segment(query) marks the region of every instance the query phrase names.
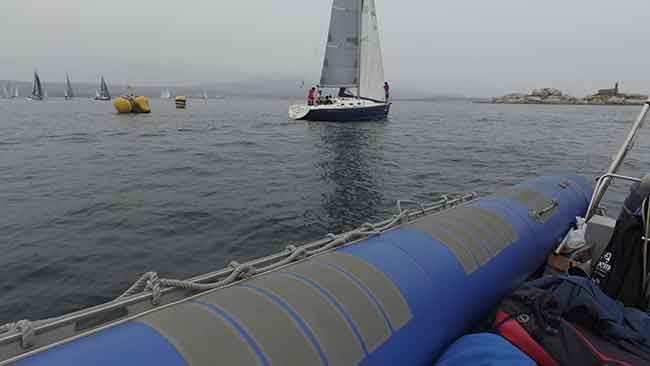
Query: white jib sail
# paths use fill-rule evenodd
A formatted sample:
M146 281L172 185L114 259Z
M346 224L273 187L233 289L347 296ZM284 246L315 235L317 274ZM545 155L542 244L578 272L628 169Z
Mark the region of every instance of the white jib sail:
M384 71L377 16L375 4L375 0L363 0L361 36L360 43L361 47L360 54L360 96L366 98L378 101L385 101L384 81Z

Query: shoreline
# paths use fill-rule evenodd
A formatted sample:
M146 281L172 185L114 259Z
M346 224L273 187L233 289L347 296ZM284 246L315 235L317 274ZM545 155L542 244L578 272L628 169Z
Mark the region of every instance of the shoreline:
M568 106L641 106L645 104L647 100L638 101L622 103L592 103L588 102L584 103L576 103L566 102L562 103L552 102L499 102L488 100L473 100L472 103L475 104L507 105L545 105Z
M607 105L640 106L645 104L648 100L648 96L636 93L630 94L619 92L619 84L617 83L613 89L600 89L594 94L583 97L577 97L564 94L559 89L551 88L534 89L529 94L513 93L502 96L484 100L483 103L498 104L527 104L550 105Z

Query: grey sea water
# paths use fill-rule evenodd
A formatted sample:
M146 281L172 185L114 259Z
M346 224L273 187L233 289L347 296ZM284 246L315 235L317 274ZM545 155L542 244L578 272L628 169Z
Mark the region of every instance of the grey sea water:
M30 102L0 99L0 323L25 318L35 319L56 315L112 299L145 271L155 270L165 277L187 277L223 267L233 260L251 259L334 232L339 232L393 214L396 199L434 200L442 194L475 191L485 194L553 170L572 169L592 178L604 170L640 109L632 107L486 105L463 102L396 102L389 121L345 124L288 121L287 115L288 99L228 98L205 103L191 100L187 111L174 110L173 101L152 100L153 114L116 116L110 104L86 100ZM622 172L637 176L650 171L650 133L645 130ZM616 211L628 187L620 184L608 198L609 211Z

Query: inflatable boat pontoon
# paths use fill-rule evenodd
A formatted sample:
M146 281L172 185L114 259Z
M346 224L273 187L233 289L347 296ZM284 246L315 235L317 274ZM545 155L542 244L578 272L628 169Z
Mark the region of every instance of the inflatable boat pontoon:
M236 265L216 278L228 277L238 271L232 282L196 295L183 289L127 297L114 303L59 319L35 329L27 341L24 331L0 340L0 354L11 359L13 365L37 366L60 365L215 365L415 365L433 361L443 349L483 316L543 263L546 255L557 246L574 223L575 217L585 215L591 194L590 184L583 178L572 174L556 174L528 181L496 195L467 201L468 197L458 199L453 207L441 211L424 208L402 212L392 228L370 227L339 237L328 238L319 245L291 249L268 263L279 262L279 266L267 271L259 264Z

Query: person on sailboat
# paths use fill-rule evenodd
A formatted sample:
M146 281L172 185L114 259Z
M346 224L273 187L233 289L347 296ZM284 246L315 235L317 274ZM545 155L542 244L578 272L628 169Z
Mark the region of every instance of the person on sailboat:
M349 92L347 88L340 88L339 91L338 97L341 98L355 98L355 96Z
M388 82L386 81L384 84L385 98L387 102L388 102L390 95L390 87Z
M316 96L316 87L313 87L309 90L308 95L308 105L310 106L314 105L314 103Z

